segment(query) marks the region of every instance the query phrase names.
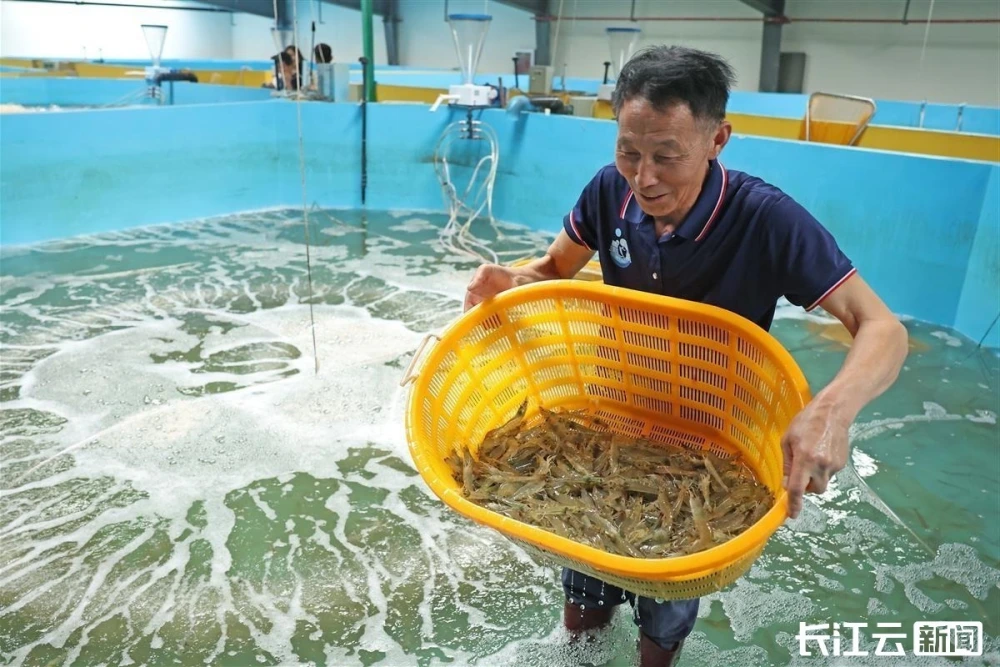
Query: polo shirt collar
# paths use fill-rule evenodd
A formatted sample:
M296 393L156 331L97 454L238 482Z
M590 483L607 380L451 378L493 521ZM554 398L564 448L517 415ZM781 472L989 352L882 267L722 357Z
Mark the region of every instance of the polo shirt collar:
M728 181L728 177L725 167L718 160L712 160L707 178L695 203L688 215L676 230L675 234L684 238L700 241L704 238L715 221L720 217ZM620 217L634 224L639 224L647 220L652 221L642 210L631 189L628 189L621 206Z

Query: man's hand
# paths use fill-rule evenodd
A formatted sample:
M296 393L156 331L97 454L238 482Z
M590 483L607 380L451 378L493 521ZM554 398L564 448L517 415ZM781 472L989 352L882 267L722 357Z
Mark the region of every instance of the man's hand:
M544 256L529 263L515 268L510 268L494 264L487 264L479 267L468 286L464 302L464 310L466 311L485 300L514 287L547 280L572 278L584 267L593 256L593 252L571 240L563 229L557 236Z
M803 502L803 495L806 491L819 494L825 492L830 478L845 467L849 453L849 443L848 430L851 422L843 417L833 405L819 401L812 401L792 421L782 440L784 459L784 486L788 494L788 510L790 518L796 518L801 510Z
M515 272L510 268L494 264L484 264L477 269L467 288L464 303L464 310L466 311L485 300L493 297L500 293L517 285Z
M784 459L785 487L788 493L789 516L796 518L801 510L803 492L822 493L826 490L829 479L847 464L849 453L849 427L864 406L891 386L898 376L908 349L908 335L905 328L859 275L853 275L821 303L822 308L839 319L853 336L853 343L838 374L791 422L782 440Z

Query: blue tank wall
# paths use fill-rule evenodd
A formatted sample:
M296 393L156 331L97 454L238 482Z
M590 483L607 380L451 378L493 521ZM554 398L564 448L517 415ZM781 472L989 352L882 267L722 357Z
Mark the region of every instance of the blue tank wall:
M27 78L5 78L0 86L0 103L34 106L90 106L111 105L125 101L141 101L141 97L147 88L143 78L117 79L31 77ZM186 82L173 82L173 104L200 104L268 100L271 96L270 89ZM170 95L170 83L163 83L163 90L166 96Z
M983 134L1000 135L1000 108L875 99L877 110L872 122L878 125L889 125ZM808 95L802 94L764 93L733 91L728 109L735 113L791 118L804 118ZM461 82L458 71L441 69L377 65L375 81L389 85L443 89ZM164 60L161 64L166 67L205 70L238 70L243 69L269 71L274 68L271 60ZM601 81L596 78L567 77L565 89L591 95L596 94ZM514 75L509 72L482 73L476 76L477 83L490 83L496 85L502 77L505 86L514 85ZM128 59L124 60L104 60L105 64L143 67L150 65L152 61ZM360 63L352 62L350 66L354 83L362 81ZM557 75L553 79L553 90L564 89L561 77ZM521 88L527 87L527 75L520 75ZM235 97L216 101L238 101ZM94 80L80 80L80 85ZM8 85L10 79L5 79L4 86Z
M251 103L6 115L0 134L0 211L0 244L15 244L270 207L301 205L296 103L275 100ZM863 274L896 312L951 326L978 340L997 313L997 237L1000 179L996 164L915 156L754 137L735 137L722 155L727 167L753 173L780 187L804 204L832 231ZM498 218L554 231L595 170L613 159L614 123L536 114L516 117L498 109L480 115L496 129L500 142L500 163L493 204ZM447 124L463 116L447 109L431 114L426 105L369 105L368 206L374 209L441 209L442 200L432 161L435 142ZM301 103L309 204L334 207L360 206L360 105ZM1000 347L996 329L986 341Z

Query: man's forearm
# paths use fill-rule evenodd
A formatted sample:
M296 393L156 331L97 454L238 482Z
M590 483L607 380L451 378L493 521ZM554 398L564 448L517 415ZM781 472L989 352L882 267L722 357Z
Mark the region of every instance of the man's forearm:
M850 350L837 376L814 397L815 402L830 409L849 426L866 405L887 390L897 378L906 356L908 347L908 337L905 327L894 318L887 318L860 322Z
M562 276L557 263L550 253L545 256L535 260L523 266L512 269L515 276L515 280L518 285L523 285L541 281L558 279L571 276Z

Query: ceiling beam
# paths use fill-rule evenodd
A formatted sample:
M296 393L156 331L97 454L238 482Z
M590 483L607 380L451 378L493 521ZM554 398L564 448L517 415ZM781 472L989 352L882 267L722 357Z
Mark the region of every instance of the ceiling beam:
M549 0L496 0L502 4L529 12L536 15L548 15L549 11Z
M785 7L785 0L739 0L744 4L760 12L766 17L778 17L783 16Z

